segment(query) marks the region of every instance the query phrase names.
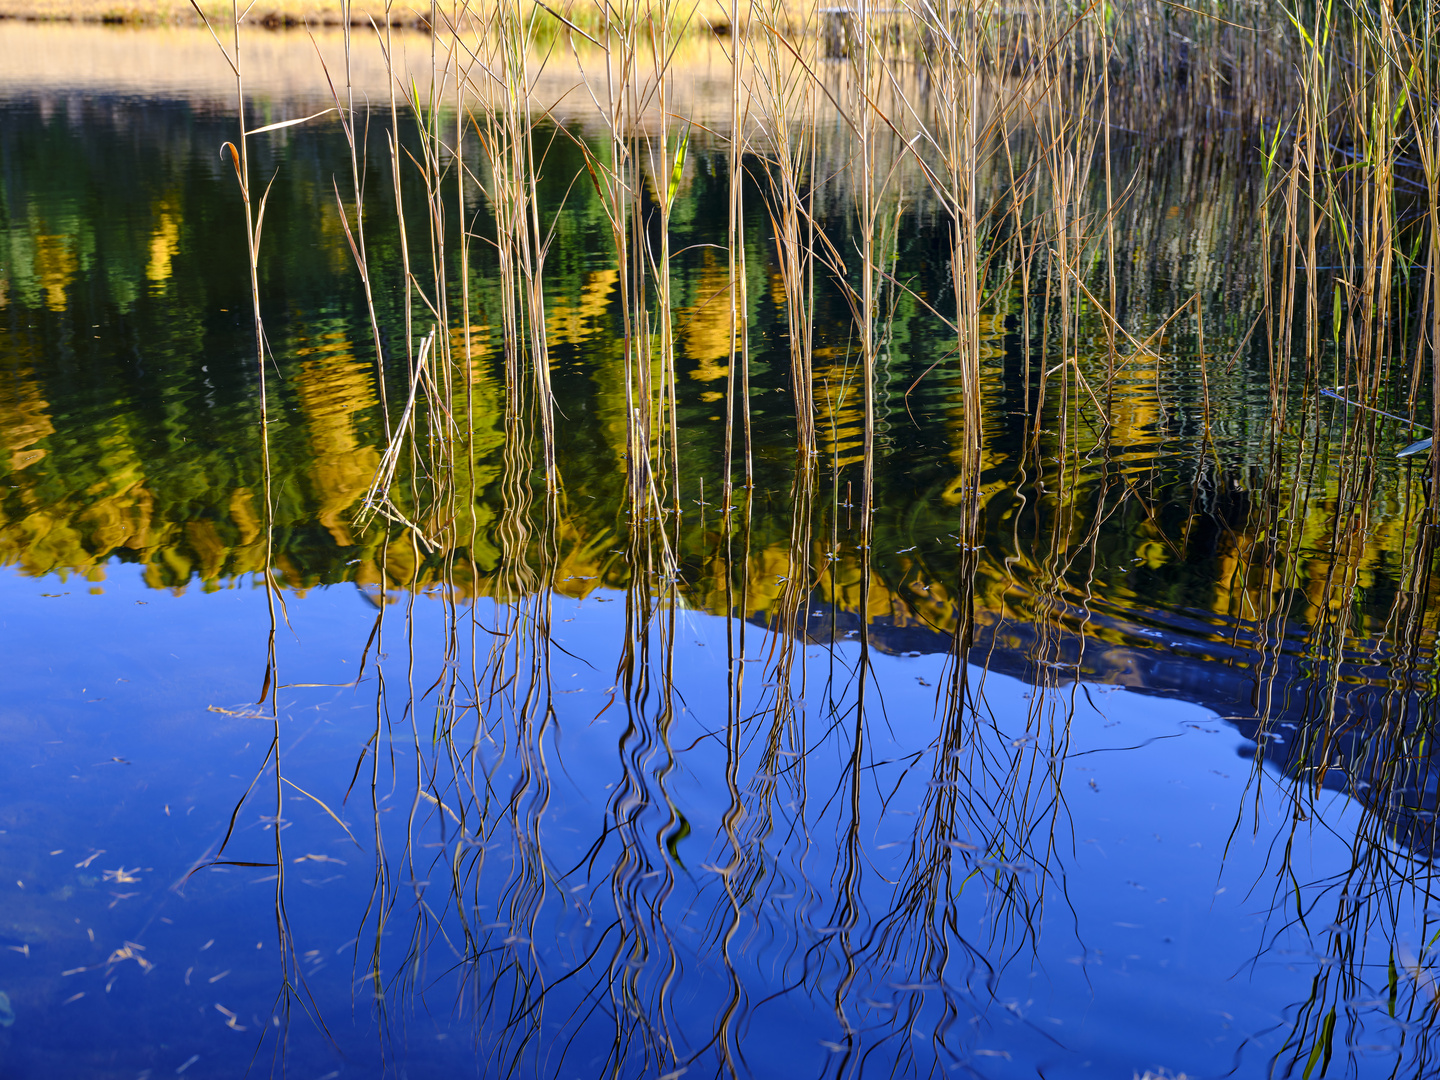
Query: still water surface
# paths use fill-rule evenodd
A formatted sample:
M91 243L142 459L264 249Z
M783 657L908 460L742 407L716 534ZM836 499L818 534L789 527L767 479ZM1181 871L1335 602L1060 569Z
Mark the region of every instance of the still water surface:
M1378 450L1358 481L1343 407L1316 395L1292 397L1294 442L1273 441L1267 352L1249 333L1254 199L1245 165L1205 142L1122 148L1145 196L1126 205L1125 236L1149 258L1120 282L1127 320L1147 333L1196 292L1206 300L1205 349L1184 321L1112 380L1112 428L1100 434L1053 407L1054 429L1031 428L1035 371L1054 362L1022 302L987 331L982 547L961 544L954 510L958 398L942 364L954 340L905 292L890 300L874 549L867 564L851 532L858 415L844 392L847 318L839 293L819 298L816 359L835 366L820 409L822 487L806 543L795 546L786 333L758 193L748 211L756 480L739 540L713 505L730 312L710 302L724 284L724 148L697 138L673 230L681 418L693 509L674 528L678 573L659 583L632 543L624 502L625 398L617 375L617 282L602 214L578 175L586 121L548 128L547 196L559 207L547 299L565 498L543 579L519 572L541 541L508 534L496 317L476 314L474 514L455 550L428 553L409 535L354 521L384 448L367 319L330 185L349 168L338 127L288 129L260 147L257 175L274 176L261 278L275 367L271 433L278 719L255 706L270 671L262 470L241 216L218 150L235 126L223 103L103 90L8 92L0 119L0 628L9 658L0 765L0 1061L7 1076L842 1076L1425 1075L1438 992L1427 955L1438 914L1428 897L1435 800L1421 728L1432 710L1434 618L1418 469L1392 459L1402 425L1369 428ZM948 273L923 202L896 217L896 261L918 296L942 298ZM403 376L403 325L395 296L379 295L391 379ZM270 97L252 103L267 120L305 114L311 101ZM396 262L396 231L377 219L370 238L377 263ZM1104 351L1099 319L1076 350ZM843 204L826 226L849 243Z

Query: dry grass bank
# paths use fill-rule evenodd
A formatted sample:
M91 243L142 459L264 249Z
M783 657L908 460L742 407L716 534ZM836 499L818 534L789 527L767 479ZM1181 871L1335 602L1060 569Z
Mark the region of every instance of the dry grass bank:
M196 25L201 21L190 0L0 0L0 19L51 22L105 23L131 25ZM274 29L304 26L337 26L345 20L341 0L257 0L246 19L249 23ZM432 6L412 0L396 0L388 6L380 0L358 0L350 5L350 22L364 26L389 20L393 25L423 28L431 23ZM701 0L678 21L695 32L725 36L731 25L730 5L722 0ZM599 18L599 5L592 0L573 0L548 5L586 27ZM232 17L231 5L223 0L200 0L200 7L211 20L223 23ZM797 29L815 9L815 3L800 0L786 6ZM451 5L442 4L435 10L435 22L441 26ZM482 14L493 2L469 6L473 13ZM740 18L742 29L749 12L746 4Z
M229 102L234 93L235 78L219 56L209 33L201 26L116 26L8 20L0 23L0 93L73 91L185 97ZM299 102L327 97L329 93L315 48L330 61L343 56L340 30L321 28L312 37L307 33L252 31L242 36L249 91ZM352 61L356 85L375 92L386 92L389 76L377 50L357 50ZM397 58L424 52L428 68L428 36L404 31L398 33Z
M82 92L207 99L225 107L233 103L235 78L219 56L208 32L199 25L159 26L111 25L0 20L0 94ZM331 103L324 67L338 73L344 69L343 33L337 27L318 27L314 31L250 29L242 34L247 92L296 108ZM678 75L678 102L697 121L721 123L729 108L729 59L721 43L710 37L696 37L678 48L670 70ZM584 75L567 49L551 50L537 76L534 101L561 119L593 119L595 101L584 86ZM428 84L431 68L431 36L422 32L403 30L393 32L400 85ZM392 76L378 47L363 47L352 50L351 69L356 91L376 102L388 100Z

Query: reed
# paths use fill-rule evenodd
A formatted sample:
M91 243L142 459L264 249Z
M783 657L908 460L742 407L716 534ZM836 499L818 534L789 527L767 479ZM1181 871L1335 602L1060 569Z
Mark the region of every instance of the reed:
M375 725L367 749L378 868L369 926L374 973L399 892L379 820L392 700L410 716L414 795L397 864L421 881L419 832L447 822L443 903L417 893L414 944L391 985L419 986L426 940L447 938L475 1001L509 1019L487 1048L503 1072L563 1063L571 1043L548 1043L548 1008L580 1046L606 1045L605 1068L742 1070L752 1002L741 974L764 903L787 906L807 932L797 986L823 969L841 1055L861 1054L867 1034L856 1015L876 972L895 962L940 984L953 963L1002 968L1033 948L1065 854L1065 764L1101 587L1104 521L1129 513L1177 558L1188 541L1154 514L1156 469L1127 459L1124 386L1146 384L1158 440L1177 425L1175 335L1192 335L1203 393L1194 500L1223 479L1210 392L1248 347L1264 354L1268 380L1244 448L1259 482L1236 544L1234 625L1252 636L1257 725L1265 732L1287 693L1287 630L1307 602L1301 553L1318 517L1334 559L1313 580L1312 648L1324 664L1302 764L1283 784L1256 766L1255 789L1278 790L1298 827L1310 817L1344 727L1345 671L1363 631L1353 617L1393 422L1375 409L1440 426L1440 248L1435 64L1428 26L1412 8L1138 3L1111 6L906 4L898 14L860 5L839 29L777 0L730 3L728 115L718 126L676 112L675 48L705 13L679 4L602 3L581 11L505 2L434 12L428 86L395 78L380 123L398 250L386 283L366 243L371 120L349 87L333 93L351 166L346 199L333 189L365 297L387 445L358 524L385 530L385 558L431 564L447 597L443 657L414 653L415 593L407 595L405 677L377 659ZM620 512L595 535L626 604L606 714L623 728L602 831L579 865L557 865L542 840L559 754L553 616L576 491L562 471L566 403L557 396L550 329L558 292L548 276L561 211L578 187L593 191L608 245L595 261L614 281L610 369L622 415L612 417ZM943 580L952 646L930 744L911 748L894 786L917 785L910 863L877 916L866 836L894 819L867 786L884 733L871 623L896 594L882 578L883 467L897 436L944 376L952 480L918 520L943 523L960 554ZM713 1025L692 1031L672 999L684 969L671 918L690 868L677 852L690 827L670 785L691 754L673 744L687 712L675 676L688 599L704 587L727 618L723 723L702 735L706 776L726 793L700 935L719 969ZM1191 182L1217 175L1216 161L1249 155L1256 187L1232 193L1247 208L1194 226L1256 225L1209 278L1174 284L1166 318L1129 265L1158 259L1167 182L1158 161L1179 146ZM774 423L757 387L751 343L769 302L787 346L783 535L759 538L760 425ZM1405 571L1388 623L1406 672L1423 669L1436 508L1419 480L1405 485ZM985 592L992 571L999 611L1027 618L1026 671L1040 689L1015 731L986 715ZM579 973L549 983L525 941L548 918L577 912L607 924ZM1361 976L1319 977L1283 1053L1305 1071L1330 1055L1338 1009ZM716 427L702 448L685 379L687 334L702 317L720 325ZM997 462L986 432L1004 421L987 395L997 334L1016 337L1023 367L1016 453ZM1419 887L1378 854L1404 826L1378 794L1369 834L1356 838L1356 876L1375 896ZM1429 724L1400 693L1385 716L1374 786L1394 792ZM489 467L500 495L493 610L461 582L479 580L477 492ZM968 999L947 987L938 1006L915 993L880 1027L899 1039L924 1019L941 1051ZM562 123L534 103L541 75L561 62L573 68L598 128ZM677 222L701 165L717 178L726 210L697 244L676 246ZM258 250L264 202L251 209L245 138L233 153L246 208L263 426L266 421ZM902 311L954 341L920 377L900 380ZM922 295L908 275L910 221L942 236L943 288ZM989 949L961 941L952 930L969 881L986 884ZM781 828L837 839L823 897ZM703 256L724 272L721 286L683 304L681 267ZM477 430L476 401L493 376L504 415L498 446ZM1320 389L1337 384L1363 408L1337 420ZM1335 920L1358 934L1362 910L1350 886ZM371 33L389 63L395 57L388 7ZM837 650L842 616L853 616L858 652ZM389 295L400 340L386 347L381 309ZM559 146L579 156L574 175L553 176ZM504 867L484 854L497 836L516 852ZM1008 530L1003 567L983 549ZM769 233L747 229L758 198ZM1410 1015L1434 1012L1417 991Z

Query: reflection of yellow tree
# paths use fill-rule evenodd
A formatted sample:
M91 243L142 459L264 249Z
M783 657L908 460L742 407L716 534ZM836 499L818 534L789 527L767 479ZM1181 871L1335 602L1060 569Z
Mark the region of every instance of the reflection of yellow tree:
M26 370L24 366L7 364L0 371L0 377L4 382L4 388L0 392L0 445L9 452L9 468L13 471L22 470L45 456L46 450L34 445L52 434L55 429L48 413L48 404L43 398L38 384L32 379L15 373Z
M846 346L814 348L812 363L817 438L820 448L832 458L836 468L863 460L863 389L859 382L859 358Z
M152 230L146 276L149 281L158 285L168 280L172 272L172 262L179 250L179 231L180 211L176 200L172 194L168 194L158 201L154 209L155 224Z
M980 476L996 475L1005 458L995 448L992 438L1004 413L1005 387L1001 362L1004 358L1005 311L982 313L977 320L982 425L985 429L980 438ZM942 500L949 506L959 506L966 496L961 486L967 482L967 473L963 466L965 458L964 388L953 384L958 378L958 339L953 339L941 346L948 355L945 363L927 377L934 382L942 384L943 420L952 446L948 456L957 467L956 475L941 493ZM981 488L979 503L982 507L993 497L1011 486L1005 480L995 480ZM1011 307L1018 306L1018 290L1011 290Z
M489 327L472 326L469 343L470 365L463 364L466 351L463 327L452 332L452 353L458 375L451 392L457 410L469 410L465 422L471 433L467 446L456 448L454 459L465 464L464 476L457 473L454 479L457 504L465 507L453 526L456 543L469 548L471 563L485 570L491 569L499 562L499 552L491 539L496 518L495 508L487 493L501 476L504 440L504 391L487 360L493 346Z
M1214 613L1229 619L1255 619L1277 610L1284 593L1293 590L1303 595L1312 613L1333 613L1353 602L1352 588L1371 589L1396 570L1395 562L1414 540L1408 533L1407 509L1398 491L1381 491L1370 510L1364 530L1353 512L1345 512L1338 469L1325 476L1323 489L1295 506L1287 496L1278 511L1278 520L1299 522L1294 534L1282 543L1279 537L1243 530L1226 533L1220 546L1211 603ZM1379 632L1363 620L1355 624L1356 631Z
M142 551L153 539L155 532L171 532L176 526L154 521L153 501L144 484L138 456L125 438L112 431L93 439L90 445L102 478L81 491L67 490L60 499L44 498L45 478L34 478L29 471L16 476L24 513L14 518L0 520L0 556L4 562L18 564L29 574L92 570L121 547ZM11 409L10 401L0 403L0 416Z
M1110 461L1119 464L1132 464L1142 472L1148 472L1155 464L1156 450L1163 433L1164 407L1159 395L1162 359L1157 353L1146 351L1123 357L1117 369L1109 396L1109 425ZM1098 359L1085 366L1097 382L1103 369L1103 360Z
M711 383L726 377L734 343L732 305L728 266L712 248L702 250L699 266L691 283L693 304L677 311L681 343L688 359L698 365L690 371L690 377L703 383Z
M549 302L546 311L546 331L550 344L585 345L602 326L610 305L611 297L619 278L618 270L612 268L588 273L578 299L558 298Z
M193 497L160 498L175 485L193 491L193 480L162 473L124 415L91 433L84 450L86 469L62 476L44 444L55 431L26 337L0 338L0 462L10 491L0 523L0 560L35 575L73 570L95 575L106 560L121 552L144 563L146 580L156 587L177 587L197 576L208 585L263 568L265 546L258 498L245 486L205 491L212 509L196 514ZM1086 610L1094 591L1068 571L1089 563L1076 553L1094 538L1093 517L1128 499L1138 508L1108 560L1122 577L1088 583L1103 588L1108 609L1144 620L1160 602L1135 594L1122 575L1133 566L1162 570L1182 557L1184 519L1168 518L1166 538L1142 494L1163 430L1162 359L1145 353L1123 363L1114 383L1110 427L1072 423L1067 447L1046 434L1035 469L1046 479L1022 507L1007 496L1016 479L993 429L981 443L988 544L975 566L975 617L982 626ZM1296 523L1281 541L1259 519L1238 522L1216 538L1207 597L1198 600L1226 624L1276 610L1285 593L1305 599L1294 614L1315 621L1354 601L1354 592L1392 579L1407 544L1405 488L1397 475L1383 479L1367 515L1356 515L1354 484L1340 469L1320 469L1311 488L1274 485L1277 505L1269 519ZM378 465L378 449L367 440L355 414L375 407L373 363L358 358L339 323L279 349L295 360L289 382L306 437L277 458L277 468L307 477L311 498L306 509L352 557L345 575L365 584L423 585L439 571L396 532L355 535L350 517ZM453 544L469 552L455 563L454 582L461 591L490 595L506 587L492 572L499 560L492 538L501 504L494 491L503 458L503 392L489 363L491 330L477 326L470 339L471 366L458 371L450 400L468 403L474 435L455 449ZM573 596L630 583L614 514L581 496L615 497L600 474L574 462L569 509L554 525L558 591ZM860 616L861 566L853 552L812 549L797 566L789 538L756 545L744 570L747 617L764 618L782 610L786 589L803 580L818 601ZM614 272L592 273L576 303L551 307L552 334L589 350L599 425L617 454L625 450L623 366L614 362L618 345L600 330L613 293ZM925 564L916 556L887 559L873 574L864 617L899 627L923 625L944 633L956 628L953 567ZM859 450L859 398L843 348L816 356L818 430L841 465ZM705 305L703 274L692 315L709 321L709 332L691 327L695 348L722 372L729 327L725 304ZM712 561L691 574L685 602L719 613L727 605L724 567ZM961 421L943 364L926 387L930 405L958 441ZM281 549L276 564L285 581L297 589L336 571L332 562L317 568ZM1000 423L1006 406L998 365L982 365L986 423ZM1033 541L1014 543L1011 518L1031 513L1051 531ZM1124 642L1124 630L1092 621L1086 635L1116 645ZM53 251L40 280L65 293ZM941 516L957 492L941 487L931 505ZM1379 629L1358 612L1347 632L1372 634ZM711 266L708 288L724 290L724 266ZM997 315L985 336L997 342L1004 326ZM451 352L464 356L464 335L454 332ZM1092 372L1101 361L1092 355L1081 367Z
M68 308L67 291L79 268L79 262L72 237L62 234L39 234L34 237L34 271L37 282L44 295L45 306L54 312L63 312Z
M336 329L321 334L294 350L302 359L292 381L305 421L311 452L309 472L313 487L315 516L341 548L353 544L347 514L370 486L381 459L374 445L362 444L354 422L356 412L375 406L373 365L356 359L344 330Z

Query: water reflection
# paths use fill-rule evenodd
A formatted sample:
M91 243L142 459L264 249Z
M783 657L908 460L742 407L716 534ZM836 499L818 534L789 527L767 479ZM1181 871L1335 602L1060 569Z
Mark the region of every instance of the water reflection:
M1068 343L1053 342L1037 282L979 326L983 434L972 484L955 342L926 310L949 281L934 207L919 200L898 215L880 384L873 532L856 514L864 422L843 292L817 288L813 319L816 456L796 461L786 296L755 180L746 255L755 482L724 512L718 479L733 313L716 215L729 175L724 146L696 135L672 227L681 500L643 521L631 496L622 271L606 263L601 195L575 183L594 133L546 127L558 242L545 271L560 490L545 491L529 413L510 396L499 300L483 288L448 349L471 360L435 396L466 405L465 438L430 429L435 458L402 462L397 506L417 527L357 515L385 449L367 316L339 218L314 212L349 162L337 130L320 125L262 146L255 175L273 175L262 302L277 371L269 439L275 522L267 537L248 317L237 310L244 235L218 158L234 120L187 103L36 97L5 105L0 547L34 664L51 652L78 681L56 712L24 719L24 703L58 696L62 678L36 675L2 730L16 748L4 821L17 888L0 934L25 968L2 968L18 1020L2 1034L24 1074L54 1074L62 1042L94 1067L241 1074L214 1040L235 1034L252 1062L366 1075L469 1067L500 1075L857 1074L1071 1075L1083 1068L1304 1069L1343 1044L1353 1071L1425 1073L1434 1005L1427 879L1436 803L1425 728L1433 700L1433 532L1420 473L1384 452L1399 430L1297 393L1276 423L1267 352L1250 334L1264 284L1247 276L1258 195L1224 142L1126 146L1125 233L1154 258L1119 278L1121 322L1148 335L1198 295L1206 324L1182 317L1112 370L1104 318L1083 312ZM273 719L253 703L265 621L250 583L274 568L297 640L283 646ZM92 684L122 687L175 647L189 664L104 721L84 712ZM406 398L401 302L380 297L389 401ZM63 764L85 789L61 825L44 823L57 791L20 770ZM1173 1029L1206 1008L1171 976L1175 969L1222 998L1233 1029L1193 1021L1213 1047ZM1080 383L1039 395L1067 345L1109 419L1086 424ZM377 220L368 237L377 275L400 265L398 233ZM1186 920L1204 920L1173 969L1165 952ZM153 730L116 732L113 720L159 706ZM487 202L466 189L477 234L496 235ZM843 251L852 219L837 210L824 226ZM79 579L96 582L98 616L81 615ZM112 809L83 836L75 821L98 805ZM94 1025L76 1038L66 1008Z

